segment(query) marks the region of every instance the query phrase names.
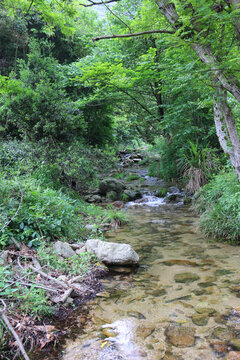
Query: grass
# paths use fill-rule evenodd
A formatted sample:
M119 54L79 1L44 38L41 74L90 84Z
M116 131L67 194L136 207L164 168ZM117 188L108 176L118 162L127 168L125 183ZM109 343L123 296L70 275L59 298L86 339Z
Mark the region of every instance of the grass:
M167 188L161 188L163 189L159 189L158 192L158 196L161 197L165 197L166 196L168 191Z
M200 228L206 235L211 236L220 241L225 241L233 245L239 245L240 241L240 183L234 171L226 173L222 173L216 176L213 180L198 191L195 196L195 203L194 205L197 212L201 214L200 221Z
M126 181L132 181L137 180L141 177L139 175L135 174L130 174L126 179Z

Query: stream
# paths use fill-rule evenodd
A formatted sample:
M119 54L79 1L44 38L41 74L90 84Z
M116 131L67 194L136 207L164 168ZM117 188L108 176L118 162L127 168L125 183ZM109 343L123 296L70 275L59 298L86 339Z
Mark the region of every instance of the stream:
M88 303L89 310L88 321L84 326L79 326L79 331L73 339L67 339L59 360L161 360L189 360L240 359L240 288L239 248L225 244L217 243L205 238L197 229L198 218L192 211L190 207L181 203L166 203L164 199L151 195L158 185L153 178L146 177L146 186L148 190L142 199L127 204L125 209L129 218L129 224L107 235L108 241L130 243L140 256L140 265L138 269L126 274L111 274L102 281L104 289L97 297Z

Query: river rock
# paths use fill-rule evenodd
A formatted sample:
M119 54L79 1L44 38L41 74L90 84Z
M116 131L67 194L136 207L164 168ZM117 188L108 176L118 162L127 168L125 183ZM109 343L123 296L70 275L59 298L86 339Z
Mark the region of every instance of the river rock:
M131 201L132 201L142 198L142 195L140 191L132 190L126 190L122 193L126 195L128 200Z
M140 320L146 319L144 315L142 313L135 311L128 311L127 314L128 316L133 317Z
M181 283L190 283L196 281L200 279L198 275L194 273L186 272L184 273L180 273L175 275L174 278L175 281Z
M194 314L193 313L192 318L193 323L199 326L203 326L208 324L209 319L208 315L204 314Z
M102 201L102 197L99 195L88 195L84 197L84 200L89 203L98 203Z
M75 253L74 251L68 243L60 241L56 241L58 242L54 243L53 247L56 254L63 257L64 258L69 258L75 255Z
M165 331L165 337L166 335L168 341L173 345L177 347L190 347L194 345L195 343L195 329L189 327L183 326L181 326L177 324L173 324L173 325L168 326L166 330Z
M168 188L168 193L173 194L180 194L180 192L181 192L179 188L175 186L172 186Z
M214 308L210 308L205 305L205 303L203 304L201 304L195 307L196 312L199 314L203 314L207 315L205 314L211 315L217 312L216 311Z
M167 266L172 266L176 265L183 266L188 266L195 267L199 265L195 262L193 262L188 260L182 259L184 260L180 259L179 260L177 259L171 259L169 260L163 261L162 263Z
M114 178L105 178L107 179L102 180L99 186L99 192L101 195L105 195L110 192L113 191L117 193L117 194L122 193L125 189L125 185L120 181Z
M111 265L135 265L139 263L139 257L138 255L129 244L122 244L102 241L98 239L88 239L85 245L88 252L92 252L97 255L97 256L103 263Z
M231 341L234 337L234 332L230 329L222 327L216 327L211 334L212 338L216 338L223 341Z
M137 336L141 338L145 339L150 335L152 334L155 329L155 325L153 323L147 322L145 322L138 326L138 327L136 331Z

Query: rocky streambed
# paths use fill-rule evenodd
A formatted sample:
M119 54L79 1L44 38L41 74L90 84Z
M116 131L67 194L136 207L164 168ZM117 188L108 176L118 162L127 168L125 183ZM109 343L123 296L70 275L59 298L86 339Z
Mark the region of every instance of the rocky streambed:
M239 248L224 244L215 243L205 238L197 229L197 218L192 212L188 205L184 205L181 199L175 202L170 202L156 196L154 178L147 180L152 182L141 199L127 203L125 207L130 220L129 224L107 235L108 241L130 244L140 256L140 266L136 269L124 268L125 273L112 273L103 280L103 289L88 305L89 311L83 322L82 315L76 316L74 323L74 336L69 337L63 346L61 354L55 355L54 360L132 360L136 359L157 360L214 360L223 358L229 360L240 360L240 257ZM54 359L50 356L45 356L46 360Z

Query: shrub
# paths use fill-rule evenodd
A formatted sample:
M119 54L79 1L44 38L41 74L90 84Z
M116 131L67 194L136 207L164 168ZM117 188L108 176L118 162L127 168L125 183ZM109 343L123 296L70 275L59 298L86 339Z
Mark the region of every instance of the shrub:
M79 201L73 199L59 191L41 187L38 181L32 178L20 177L17 179L0 179L0 198L1 202L0 207L0 228L2 229L7 222L12 218L13 220L5 227L1 233L1 245L4 246L9 243L12 237L21 242L27 243L31 246L33 241L35 242L42 237L56 238L61 237L67 237L71 239L81 238L83 224L78 213ZM13 214L17 214L16 218Z
M198 191L195 196L195 209L201 214L200 221L200 227L205 234L213 236L220 241L226 241L234 245L239 244L240 240L240 184L234 171L227 173L222 173L216 176L213 180Z

